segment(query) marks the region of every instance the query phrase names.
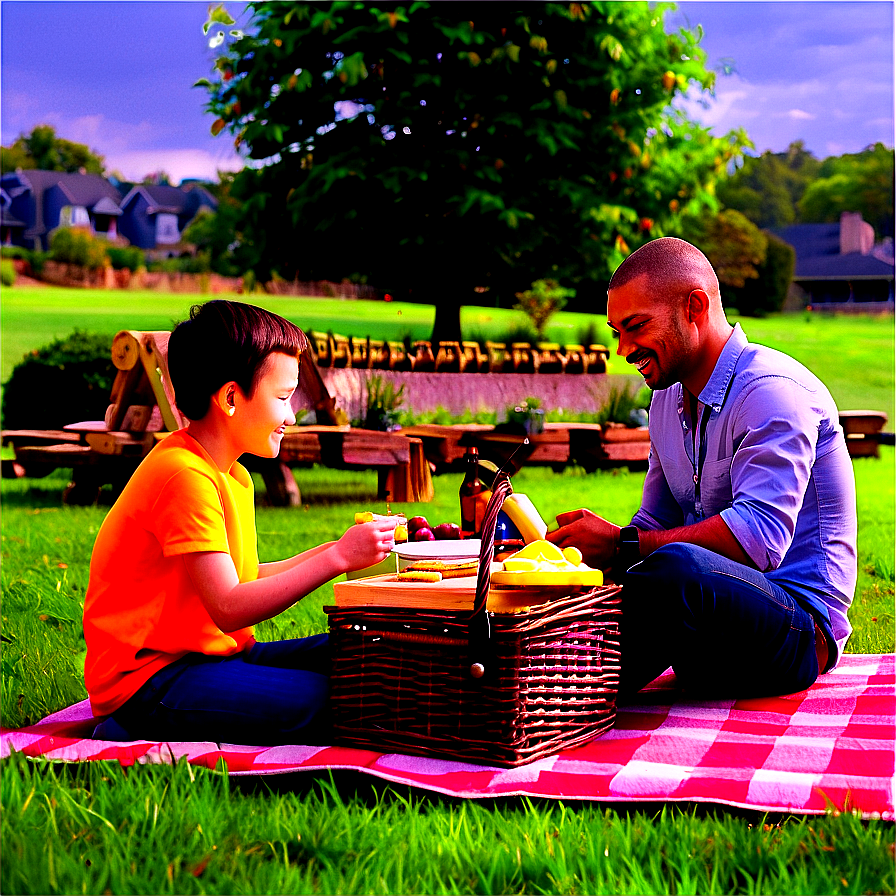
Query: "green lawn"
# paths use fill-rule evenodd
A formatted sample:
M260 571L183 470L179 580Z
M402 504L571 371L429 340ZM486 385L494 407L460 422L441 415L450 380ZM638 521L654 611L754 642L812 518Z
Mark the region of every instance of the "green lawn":
M841 409L866 409L884 411L894 421L894 317L794 315L739 319L749 338L794 355L825 381ZM169 295L156 293L66 289L51 287L16 287L4 289L0 309L0 383L5 383L14 367L25 353L78 329L113 335L121 329L166 329L187 315L192 302L207 300L210 296ZM435 309L430 305L316 298L277 298L256 294L248 299L284 316L305 328L383 339L430 338ZM462 309L461 321L465 338L498 338L524 319L518 311L471 306ZM603 317L560 311L548 327L547 338L563 343L577 343L590 323L596 327L599 340L612 347L612 340ZM629 367L611 354L609 373L630 373Z
M861 821L851 814L808 817L766 815L707 806L625 806L512 799L476 802L443 798L344 773L240 781L184 765L123 768L104 762L64 768L15 756L0 764L0 893L740 893L798 894L895 893L893 823ZM0 480L2 507L2 671L0 701L4 726L21 726L84 697L81 613L93 541L108 507L109 495L96 507L62 507L59 497L67 476L61 471L44 480ZM849 389L850 406L893 411L893 320L791 317L743 323L753 339L790 347L835 388ZM846 650L853 653L894 651L895 449L884 446L879 459L857 460L859 581L851 615L854 633ZM190 303L182 297L95 295L87 309L84 293L42 290L43 302L24 290L3 290L4 372L11 343L20 353L78 325L97 330L84 317L118 328L168 326ZM359 509L378 509L375 473L308 468L295 471L304 501L302 509L259 507L257 519L261 560L277 559L341 534ZM637 508L644 473L608 470L589 475L572 466L562 473L530 468L515 476L515 489L529 495L546 519L583 504L620 523ZM325 629L322 606L332 601L331 583L257 630L261 639L300 636ZM459 474L446 474L435 479L436 497L430 505L394 505L412 514L423 510L432 522L458 521ZM359 318L368 303L304 300L335 305L344 317L320 328L345 331L342 322ZM842 357L856 349L850 368L841 378ZM421 316L426 306L405 306Z

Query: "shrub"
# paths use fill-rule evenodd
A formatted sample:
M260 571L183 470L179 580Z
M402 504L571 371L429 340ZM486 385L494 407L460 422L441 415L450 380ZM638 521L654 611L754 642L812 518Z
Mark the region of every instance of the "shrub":
M575 296L575 290L564 288L556 281L552 279L541 279L534 282L529 290L515 293L518 303L513 306L515 310L521 311L526 315L535 331L539 340L543 340L546 327L550 317L565 306L567 298Z
M3 426L10 429L57 429L72 422L104 419L116 370L111 359L112 336L93 334L77 329L70 335L30 353L15 367L3 390L2 406Z
M30 262L32 253L29 249L17 246L2 246L0 249L0 258L7 259L22 259Z
M8 259L3 259L0 262L0 282L3 286L10 287L15 284L16 276L15 268L12 261Z
M137 247L132 246L124 247L108 246L107 253L111 266L117 270L127 269L133 272L145 266L145 257L143 251Z
M78 265L89 270L103 268L107 262L107 244L85 229L72 227L60 227L53 232L50 238L50 257L56 261L69 264Z
M742 287L731 290L732 302L742 315L756 317L782 310L792 279L795 266L795 252L792 246L770 233L764 232L767 239L767 250L765 260L757 267L758 277L744 282Z

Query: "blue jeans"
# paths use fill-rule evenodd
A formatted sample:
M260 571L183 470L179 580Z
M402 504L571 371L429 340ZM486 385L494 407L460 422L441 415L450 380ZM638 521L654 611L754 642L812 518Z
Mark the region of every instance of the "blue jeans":
M620 693L634 694L671 665L684 689L709 697L737 698L779 695L797 692L812 685L819 672L815 648L815 619L795 598L767 580L762 573L702 548L678 542L662 547L629 569L618 581L622 584L621 667Z
M190 654L158 671L119 710L95 728L94 738L108 740L207 741L257 745L327 743L330 737L328 708L330 661L328 635L322 634L306 638L272 642L258 642L248 651L225 657Z

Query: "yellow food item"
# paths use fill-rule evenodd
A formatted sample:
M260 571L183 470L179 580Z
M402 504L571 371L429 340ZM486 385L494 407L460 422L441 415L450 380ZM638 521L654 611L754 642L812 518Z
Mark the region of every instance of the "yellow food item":
M403 514L379 514L368 511L354 513L354 524L361 524L368 523L377 520L386 520L394 522L396 527L403 526L405 533L405 541L407 537L406 518Z
M543 539L547 527L542 520L532 518L537 517L537 513L529 502L528 510L524 504L517 500L517 496L509 495L505 500L502 506L503 510L518 530L523 539L527 544L537 542Z
M421 560L413 563L406 567L405 572L439 572L443 579L476 575L478 571L478 560L455 562L436 560Z
M555 563L562 562L567 562L560 548L546 540L538 540L529 543L512 556L514 558L524 558Z
M408 530L406 525L402 524L398 524L395 529L394 536L395 543L402 543L408 541Z
M538 560L527 558L522 558L517 555L514 555L504 560L504 569L507 571L533 571L538 569Z
M527 545L517 552L504 560L503 571L493 575L492 580L499 584L542 584L567 584L571 585L590 584L602 584L602 573L582 563L582 554L578 548L571 546L562 550L544 539Z
M435 583L442 580L442 573L434 571L426 571L406 570L396 574L396 580L401 581Z

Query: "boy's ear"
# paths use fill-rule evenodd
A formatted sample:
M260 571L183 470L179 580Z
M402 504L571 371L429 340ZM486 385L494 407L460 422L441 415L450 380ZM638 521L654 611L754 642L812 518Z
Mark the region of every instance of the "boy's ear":
M212 396L212 404L227 416L233 416L235 412L235 398L238 388L236 382L229 382L220 387Z

